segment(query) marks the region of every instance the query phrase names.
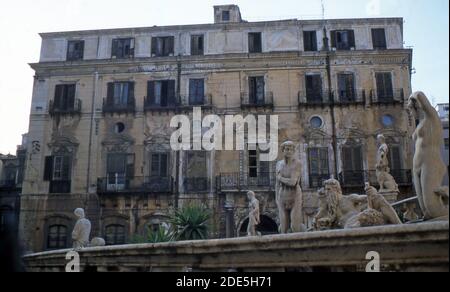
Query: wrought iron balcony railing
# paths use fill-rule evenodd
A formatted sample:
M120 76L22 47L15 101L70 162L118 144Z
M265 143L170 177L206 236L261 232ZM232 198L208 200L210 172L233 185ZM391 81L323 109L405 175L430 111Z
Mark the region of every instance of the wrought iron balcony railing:
M54 180L50 181L50 186L49 193L54 194L59 194L57 193L63 194L67 194L71 192L71 181L69 180Z
M390 90L371 90L370 96L370 100L372 104L401 104L405 102L405 97L404 90L402 89L393 89L392 91Z
M113 101L109 99L104 99L103 102L103 113L134 113L135 111L136 105L135 98L133 97L129 97L127 101L127 103L116 103Z
M144 111L159 111L176 110L181 104L180 100L178 97L172 96L174 97L170 97L164 98L158 101L156 101L147 97L144 98Z
M113 175L103 178L99 178L97 184L97 192L101 194L126 193L172 193L173 189L173 181L172 177L147 176L148 177L128 177L124 175L116 174L118 175Z
M58 115L66 115L81 114L82 105L82 101L79 99L75 99L73 104L71 105L67 105L63 106L58 104L53 101L55 100L51 100L49 104L49 114L53 116Z
M209 108L213 106L212 101L212 95L207 95L198 97L187 95L189 96L182 96L180 106L183 108L189 108L196 107Z
M183 181L183 190L185 193L200 192L208 192L210 189L210 182L208 178L206 177L191 177L189 178L184 178Z
M275 191L276 177L275 173L271 172L260 173L254 177L246 173L223 173L216 177L217 183L217 187L218 191L244 191L256 189L267 190Z
M335 90L334 93L334 97L336 98L334 102L337 105L345 105L360 104L364 105L366 102L366 91L363 89L355 89L353 90Z
M241 95L241 107L244 108L264 107L269 108L273 108L274 104L273 99L274 101L274 97L273 92L266 92L265 91L264 96L259 96L251 94L247 92L242 92Z
M298 102L300 107L306 107L325 106L331 104L330 99L330 91L328 90L323 90L318 92L306 91L300 91L298 94Z
M376 174L376 170L371 170L367 171L344 171L339 174L339 179L342 187L348 187L353 188L351 187L359 188L364 187L365 183L368 182L373 186L379 186ZM406 170L400 169L402 170L391 170L390 173L394 178L396 182L399 186L407 187L412 185L412 174L411 170Z

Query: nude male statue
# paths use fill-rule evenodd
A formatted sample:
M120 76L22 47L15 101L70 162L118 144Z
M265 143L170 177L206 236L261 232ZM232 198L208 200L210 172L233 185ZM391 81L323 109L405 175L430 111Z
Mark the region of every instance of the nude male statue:
M76 250L90 246L89 245L89 240L91 229L91 222L87 219L85 217L85 213L83 209L79 208L74 211L74 213L78 219L72 233L73 244L73 248Z
M277 175L276 192L276 201L279 213L280 221L280 233L284 234L289 232L289 227L292 233L307 231L303 223L303 197L300 184L301 174L301 163L295 156L295 144L289 141L282 144L281 147L284 159L277 163L276 171Z

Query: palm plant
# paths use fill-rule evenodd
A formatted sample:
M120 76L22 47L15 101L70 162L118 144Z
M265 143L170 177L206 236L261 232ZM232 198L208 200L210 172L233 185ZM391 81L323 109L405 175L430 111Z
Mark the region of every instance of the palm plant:
M210 218L210 214L208 210L203 206L195 204L188 204L183 207L175 212L171 219L172 226L174 227L174 234L177 240L202 240L207 239L208 235L208 222Z
M156 230L148 230L147 241L149 243L158 243L169 242L173 240L173 236L172 232L171 232L162 226L158 226L160 227Z

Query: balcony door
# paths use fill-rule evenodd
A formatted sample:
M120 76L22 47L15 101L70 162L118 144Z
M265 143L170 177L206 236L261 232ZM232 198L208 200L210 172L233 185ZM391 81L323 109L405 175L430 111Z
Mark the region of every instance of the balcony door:
M134 161L134 155L125 154L121 153L116 153L112 154L108 154L107 163L107 191L122 191L127 188L129 179L133 177Z

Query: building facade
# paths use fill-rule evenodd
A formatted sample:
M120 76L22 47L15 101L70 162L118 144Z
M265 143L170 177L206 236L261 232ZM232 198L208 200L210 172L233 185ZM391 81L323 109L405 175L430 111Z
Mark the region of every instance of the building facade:
M437 106L437 110L442 122L443 130L443 138L444 142L442 150L442 155L444 162L447 166L447 169L450 170L449 163L449 107L450 107L448 103L444 104L438 104ZM444 179L444 180L443 184L448 186L449 184L449 177L447 172L447 176Z
M240 236L246 230L247 218L246 190L256 191L262 206L262 222L258 230L264 234L276 233L278 219L275 204L275 162L259 161L260 151L249 145L242 151L171 151L171 117L180 114L192 116L193 107L201 107L203 115L216 114L223 120L225 115L277 115L279 119L279 141L290 140L296 142L298 158L302 161L302 187L304 194L304 219L309 225L317 208L317 191L324 179L334 177L340 180L346 193L362 191L366 180L376 185L375 170L378 134L386 135L391 151L391 168L405 198L412 194L410 170L412 158L411 136L413 124L405 110L407 97L411 94L411 75L412 50L403 48L403 20L399 18L328 20L293 20L262 22L244 22L237 6L214 6L214 24L49 33L43 34L40 62L30 65L36 71L30 119L27 168L22 197L21 231L27 250L34 251L67 247L70 243L70 232L75 221L73 210L82 206L93 223L92 235L104 237L109 245L129 242L134 234L141 234L166 222L169 214L187 202L200 200L212 211L211 238Z

